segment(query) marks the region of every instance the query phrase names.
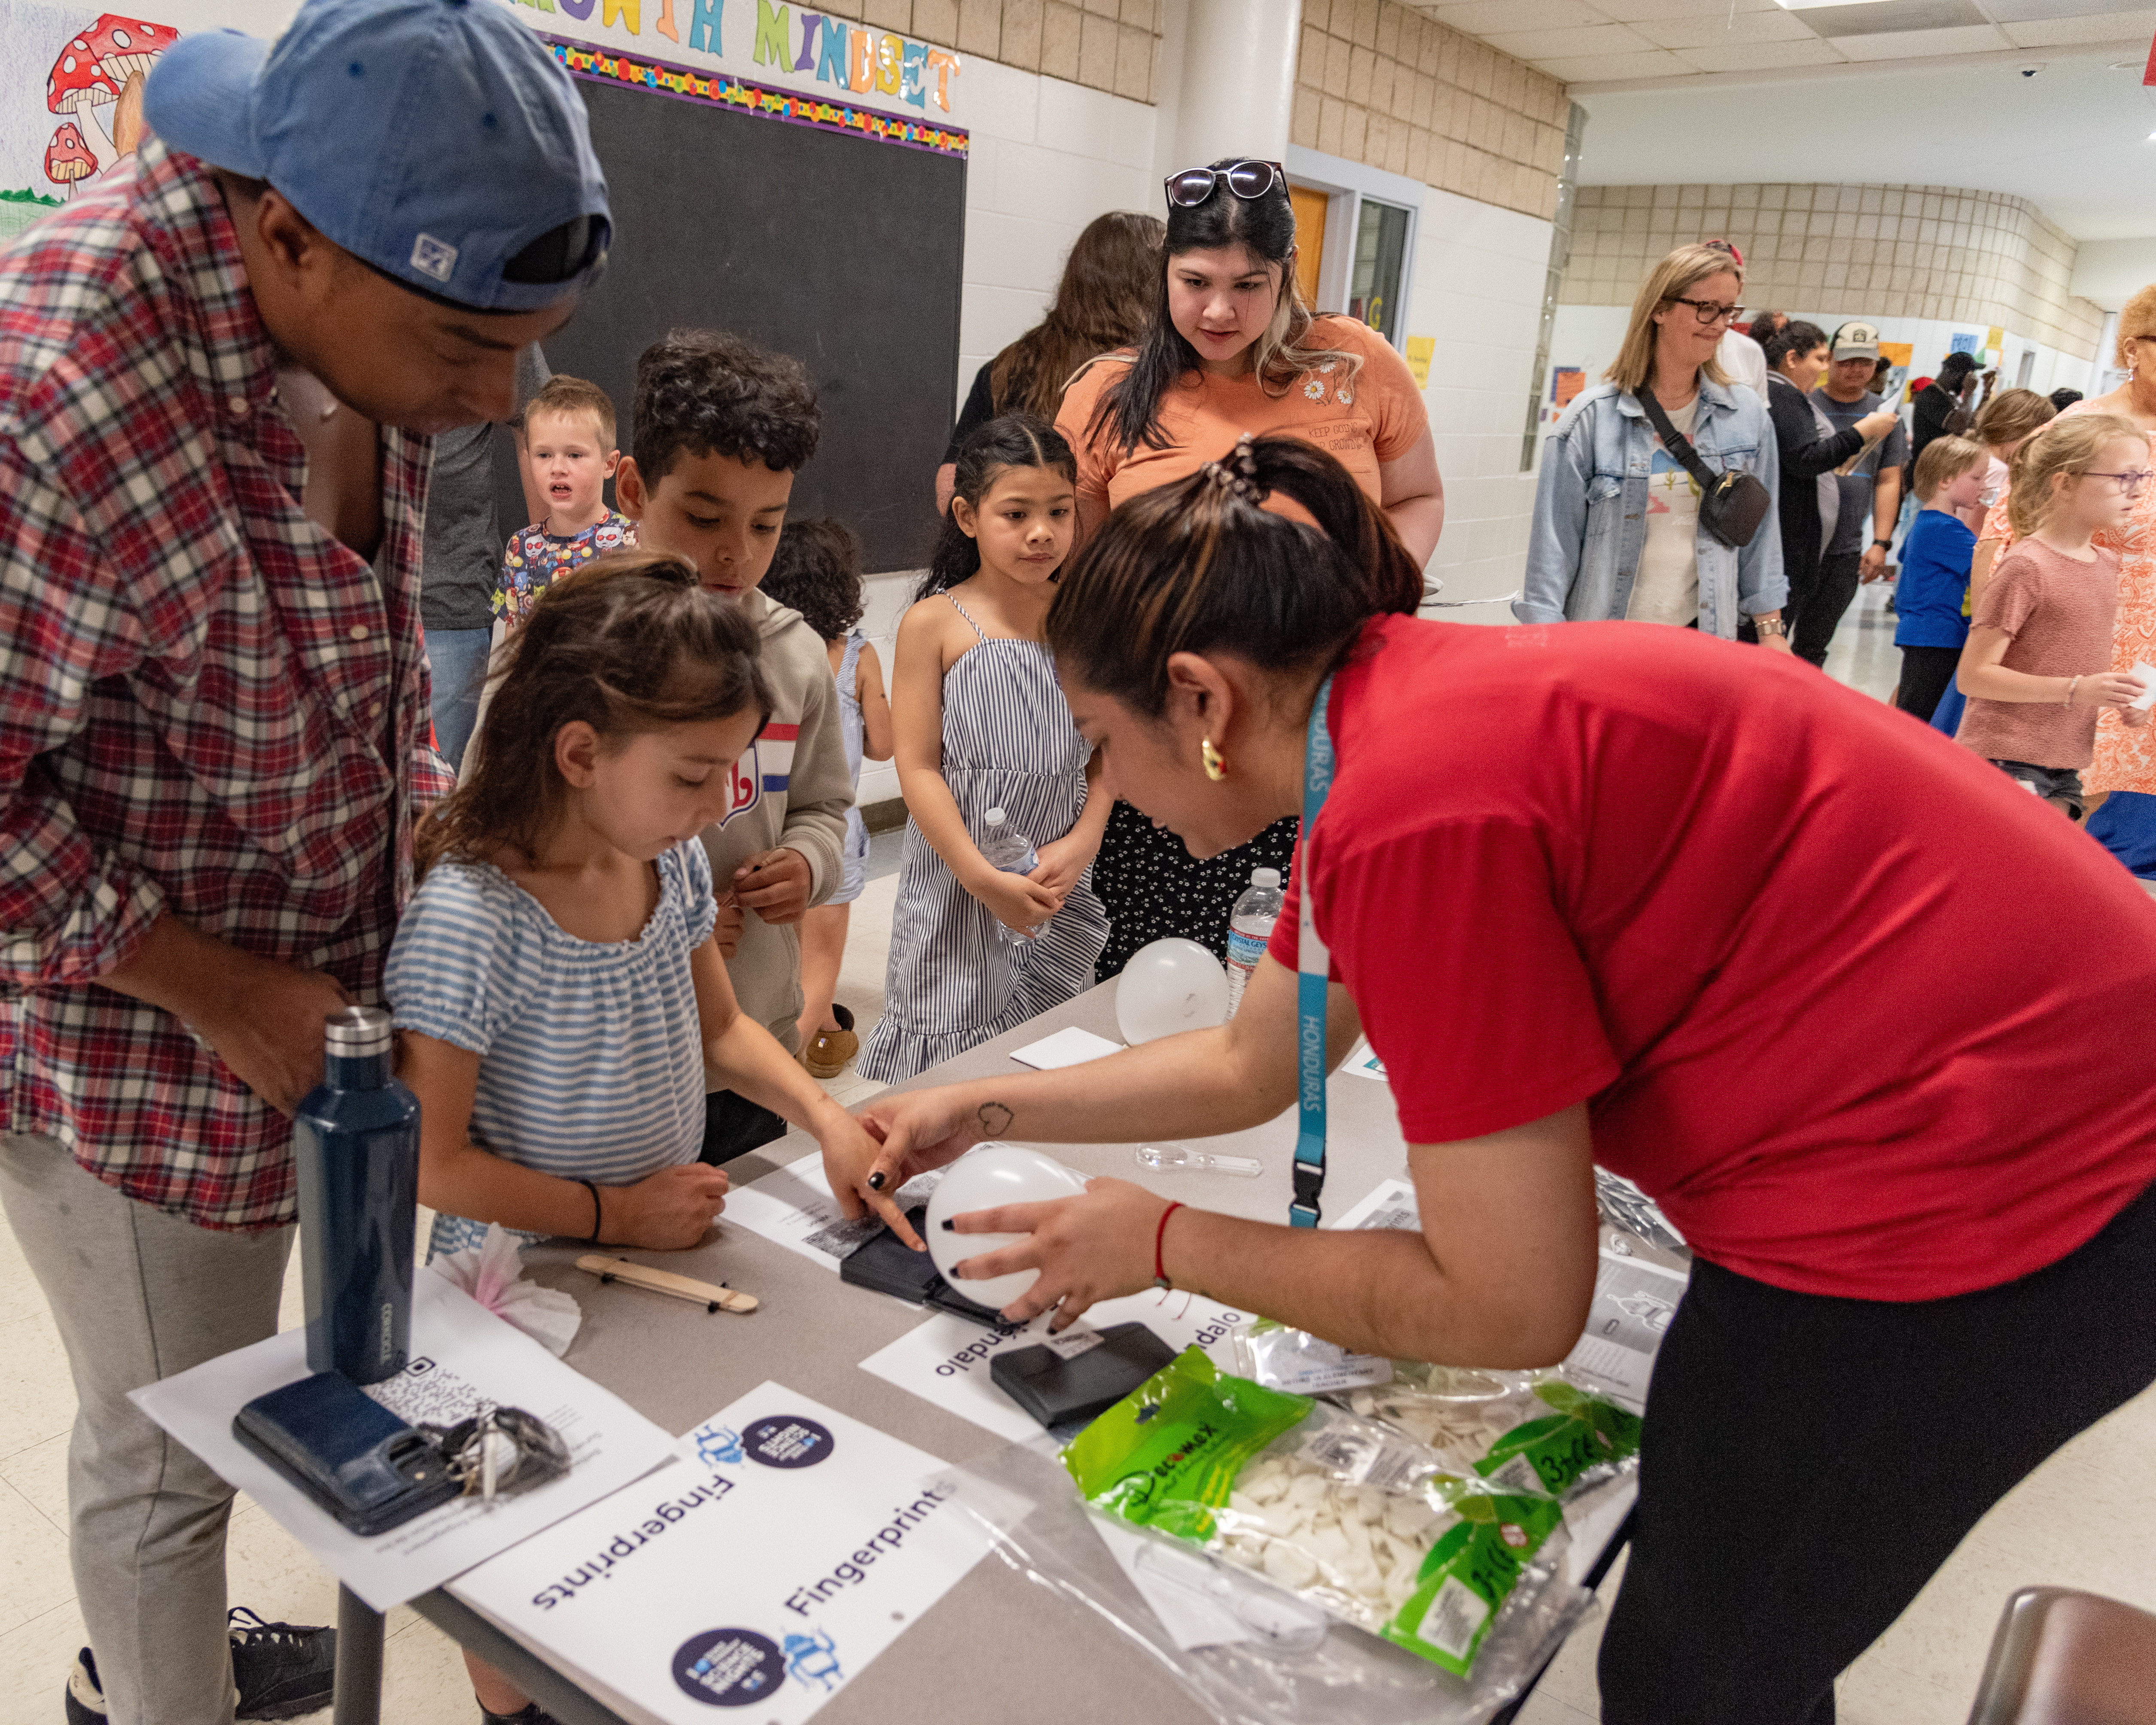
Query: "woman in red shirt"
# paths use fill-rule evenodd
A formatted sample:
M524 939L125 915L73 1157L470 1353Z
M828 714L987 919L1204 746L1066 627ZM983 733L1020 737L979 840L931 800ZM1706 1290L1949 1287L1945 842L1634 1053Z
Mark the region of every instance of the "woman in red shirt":
M2102 850L1964 749L1795 663L1760 658L1689 633L1599 624L1491 629L1416 620L1416 567L1341 467L1306 444L1266 438L1217 467L1122 506L1068 572L1046 627L1075 716L1125 797L1208 855L1302 806L1308 760L1337 763L1295 871L1329 957L1329 1040L1336 1059L1361 1028L1388 1067L1420 1199L1420 1233L1292 1230L1183 1208L1111 1178L1062 1204L976 1213L963 1230L1031 1235L967 1266L981 1276L1040 1267L1014 1318L1142 1290L1156 1275L1362 1351L1468 1366L1534 1367L1562 1358L1580 1334L1595 1277L1595 1163L1635 1179L1686 1233L1697 1260L1652 1380L1633 1553L1601 1656L1604 1720L1807 1725L1833 1718L1832 1679L1887 1627L1989 1506L2059 1445L2156 1379L2156 1105L2145 1084L2148 1002L2156 993L2156 908ZM1231 1131L1270 1119L1296 1097L1296 898L1230 1021L1070 1069L886 1097L865 1111L885 1148L848 1199L873 1199L986 1137L1106 1142ZM1273 493L1296 501L1322 532L1260 506ZM2041 905L2043 941L2000 941Z

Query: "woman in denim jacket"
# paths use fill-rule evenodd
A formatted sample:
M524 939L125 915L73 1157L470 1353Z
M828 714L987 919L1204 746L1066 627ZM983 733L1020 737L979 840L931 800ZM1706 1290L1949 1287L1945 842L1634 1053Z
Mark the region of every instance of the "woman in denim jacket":
M1522 598L1513 607L1522 623L1630 619L1691 626L1731 639L1746 619L1771 649L1790 650L1780 613L1787 595L1777 513L1771 506L1748 546L1735 551L1697 526L1698 485L1662 446L1633 392L1650 386L1657 402L1711 470L1750 472L1776 495L1779 456L1765 405L1748 387L1732 382L1715 358L1722 332L1738 311L1742 273L1728 249L1696 244L1675 249L1653 270L1635 300L1625 342L1603 382L1581 394L1544 444Z

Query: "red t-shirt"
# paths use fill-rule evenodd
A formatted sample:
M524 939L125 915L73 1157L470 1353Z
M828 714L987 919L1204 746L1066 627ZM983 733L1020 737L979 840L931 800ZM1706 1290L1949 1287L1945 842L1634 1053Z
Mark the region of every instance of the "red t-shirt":
M1943 736L1785 657L1677 630L1618 623L1496 628L1379 619L1335 680L1328 716L1340 763L1328 803L1303 840L1271 954L1294 968L1298 892L1307 881L1337 980L1355 997L1411 1143L1466 1140L1589 1101L1597 1160L1652 1194L1706 1259L1797 1291L1900 1301L1942 1297L2019 1278L2078 1247L2156 1177L2156 1101L2148 1069L2156 993L2156 908L2132 875L2055 810Z

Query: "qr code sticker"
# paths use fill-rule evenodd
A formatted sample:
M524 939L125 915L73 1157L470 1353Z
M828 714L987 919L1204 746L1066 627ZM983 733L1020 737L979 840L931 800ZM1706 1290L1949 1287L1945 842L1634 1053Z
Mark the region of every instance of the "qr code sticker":
M846 1259L870 1239L885 1230L885 1224L872 1213L854 1220L839 1218L805 1236L804 1245L835 1259Z
M403 1372L382 1382L363 1387L364 1393L408 1424L452 1426L496 1404L453 1371L424 1356L412 1361Z
M1473 1648L1476 1636L1490 1615L1490 1605L1476 1593L1454 1576L1446 1576L1416 1631L1419 1639L1455 1660L1465 1661Z

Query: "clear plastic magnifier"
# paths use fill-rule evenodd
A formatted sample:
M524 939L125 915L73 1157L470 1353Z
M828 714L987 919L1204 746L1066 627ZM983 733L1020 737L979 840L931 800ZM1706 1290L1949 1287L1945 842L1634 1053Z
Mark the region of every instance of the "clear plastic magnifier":
M1183 1144L1143 1145L1135 1151L1135 1159L1142 1167L1158 1171L1207 1172L1242 1178L1257 1177L1264 1171L1260 1158L1198 1152Z

